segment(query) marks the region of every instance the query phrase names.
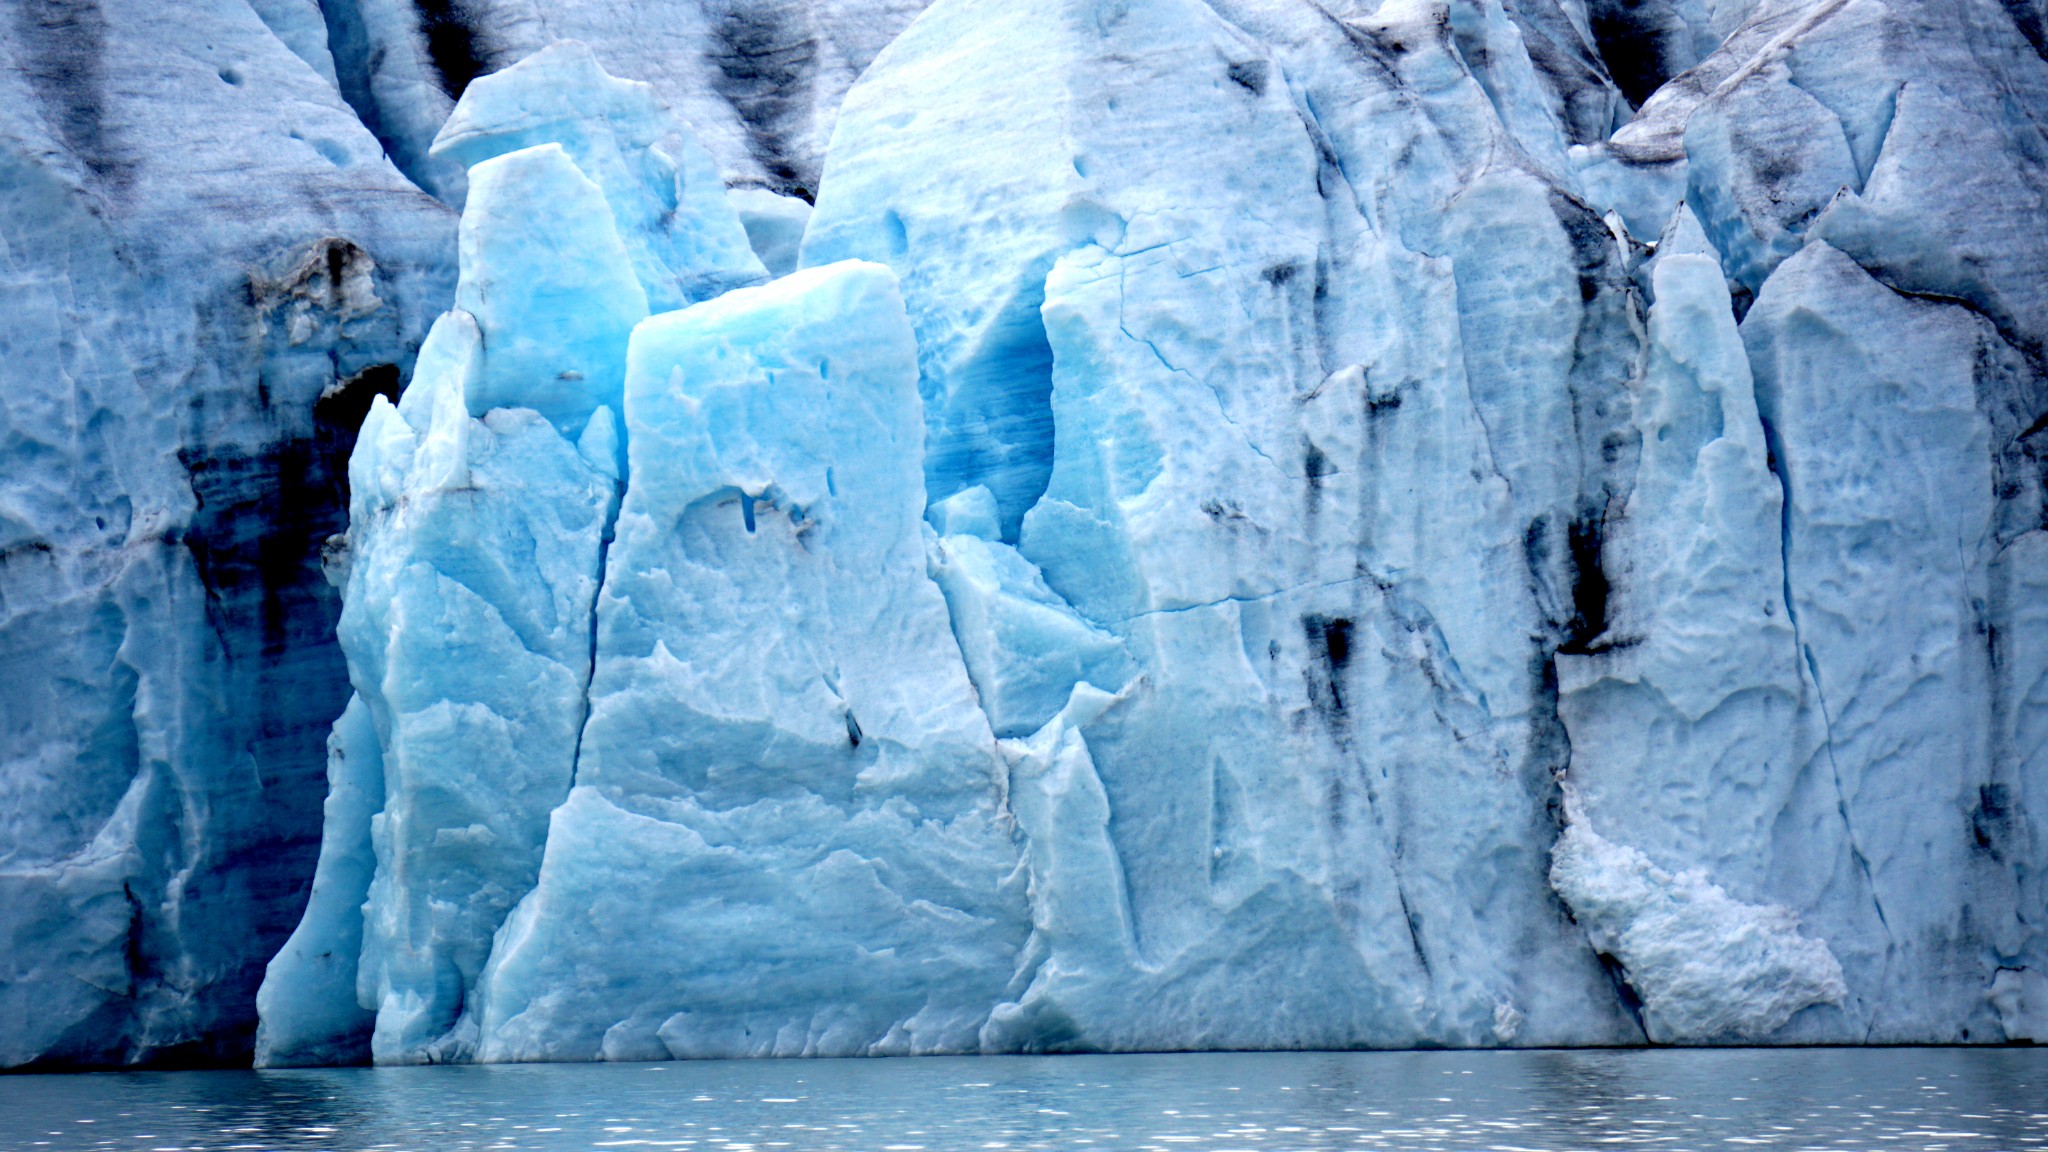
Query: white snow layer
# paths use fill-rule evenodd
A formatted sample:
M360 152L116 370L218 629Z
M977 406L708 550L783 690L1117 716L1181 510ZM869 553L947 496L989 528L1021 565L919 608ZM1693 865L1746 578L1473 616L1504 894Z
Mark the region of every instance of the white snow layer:
M190 1044L247 1045L253 995L262 1064L1331 1046L2002 1041L2048 1035L2048 256L2042 25L2001 0L1383 0L782 0L754 5L471 0L456 31L396 1L205 0L177 23L137 0L104 0L105 45L89 52L47 28L5 41L0 258L26 306L0 310L6 451L36 462L0 479L0 1021L0 1063L137 1060ZM321 723L334 718L312 895L287 940L313 847ZM1627 19L1653 50L1611 73L1594 32ZM95 69L197 94L187 105L92 87ZM264 200L224 140L257 125ZM209 44L167 64L149 43Z

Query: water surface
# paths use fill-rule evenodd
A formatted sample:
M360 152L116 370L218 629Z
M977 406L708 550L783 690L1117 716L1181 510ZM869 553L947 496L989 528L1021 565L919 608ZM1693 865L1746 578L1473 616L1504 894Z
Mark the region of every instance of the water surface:
M0 1149L259 1150L646 1150L650 1152L937 1152L1047 1149L1274 1152L1293 1149L1537 1150L1541 1149L1890 1150L2035 1149L2048 1145L2048 1048L1242 1054L763 1061L234 1072L115 1073L0 1077Z

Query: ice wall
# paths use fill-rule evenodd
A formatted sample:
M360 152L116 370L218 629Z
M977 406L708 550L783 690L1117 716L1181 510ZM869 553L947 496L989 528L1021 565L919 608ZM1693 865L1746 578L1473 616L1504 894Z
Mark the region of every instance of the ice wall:
M183 22L118 2L8 16L4 254L26 306L10 311L0 630L8 813L0 846L0 1057L10 1063L259 1058L266 1064L1322 1045L1983 1041L2048 1036L2048 663L2041 429L2048 412L2044 39L2038 5L2001 1L1184 0L701 5L217 1ZM315 864L323 735L329 791Z
M949 627L944 599L925 573L914 344L889 270L849 261L794 275L640 325L631 342L625 411L631 474L596 611L596 668L573 795L553 816L539 884L501 934L483 983L483 1059L515 1060L971 1051L990 1004L1007 985L1026 932L1026 893L1002 800L1002 764Z
M320 0L339 89L381 141L400 168L418 184L459 209L466 185L461 163L431 151L437 133L472 80L505 68L560 40L589 46L612 74L647 80L687 126L686 137L707 150L728 182L808 202L814 195L838 104L871 60L927 3L923 0L528 0ZM269 0L259 7L285 7L288 0Z
M2042 967L2042 667L2019 649L2037 644L2042 546L2043 287L2038 212L2048 181L2038 149L2047 76L2038 17L2019 5L1869 3L1775 4L1765 0L1722 49L1654 96L1609 147L1638 205L1684 192L1657 254L1639 273L1650 293L1650 348L1635 411L1646 454L1605 566L1617 592L1606 651L1559 659L1560 709L1573 739L1572 786L1592 827L1674 872L1703 866L1735 899L1791 908L1842 963L1847 997L1792 1020L1779 1036L1831 1040L1998 1039L2030 1032L2041 998L2005 995ZM1741 339L1723 317L1722 278Z
M297 55L241 0L103 3L6 5L0 12L0 467L0 1063L210 1062L246 1058L255 1024L252 997L266 963L299 918L319 840L324 740L348 697L333 631L342 600L322 574L323 545L348 526L345 473L356 426L376 394L397 395L420 339L451 288L455 214L404 180L318 67ZM316 19L283 24L286 38L319 60Z

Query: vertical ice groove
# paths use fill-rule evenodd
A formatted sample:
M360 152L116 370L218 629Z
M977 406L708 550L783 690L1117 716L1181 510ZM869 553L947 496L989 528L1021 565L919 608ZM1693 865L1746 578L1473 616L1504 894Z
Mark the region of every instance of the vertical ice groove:
M1990 975L1928 943L1954 913L1930 903L1933 884L1954 895L1993 938L2013 938L2019 916L2013 872L1976 847L1964 813L1977 806L1985 783L2001 775L1985 680L1990 661L1980 620L2000 513L1992 435L1981 397L2019 368L1990 325L1962 307L1903 298L1825 242L1813 242L1777 268L1743 326L1780 451L1790 524L1788 569L1804 658L1821 700L1848 848L1870 888L1875 924L1866 932L1842 932L1865 957L1844 950L1845 967L1868 972L1857 992L1871 1040L1926 1025L1925 1007L1898 1005L1884 993L1906 981L1926 981L1953 997L1980 999ZM1884 442L1890 466L1921 479L1908 487L1873 483L1865 453L1873 442ZM1856 578L1862 568L1883 563L1884 582ZM1889 398L1880 409L1867 406L1870 394Z
M614 541L624 485L623 478L618 475L619 463L627 457L622 432L614 412L604 407L591 422L578 442L578 453L594 468L613 477L613 492L607 504L599 539L595 575L596 587L603 588L610 550ZM570 760L572 781L581 762L583 739L590 711L590 684L595 672L598 643L598 605L594 597L587 611L588 655L582 678L582 689L576 725L577 739Z
M1849 842L1851 855L1869 892L1873 913L1889 935L1890 929L1884 910L1882 897L1874 883L1868 859L1857 840L1855 823L1851 814L1835 750L1833 713L1828 704L1825 685L1811 650L1801 636L1797 599L1793 594L1793 568L1791 557L1794 504L1789 481L1784 472L1784 459L1769 420L1760 422L1773 455L1772 471L1781 488L1782 501L1780 548L1783 571L1783 599L1802 667L1813 687L1822 729L1822 751L1827 758L1838 814Z

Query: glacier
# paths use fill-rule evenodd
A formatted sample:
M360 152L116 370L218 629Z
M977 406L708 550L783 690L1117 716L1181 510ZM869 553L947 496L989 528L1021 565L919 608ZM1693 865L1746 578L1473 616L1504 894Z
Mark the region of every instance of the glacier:
M2048 1038L2048 10L2036 0L783 0L691 4L208 0L176 18L137 0L19 1L0 40L5 473L0 475L0 1065L415 1063L1102 1050L1768 1043L1992 1043Z

